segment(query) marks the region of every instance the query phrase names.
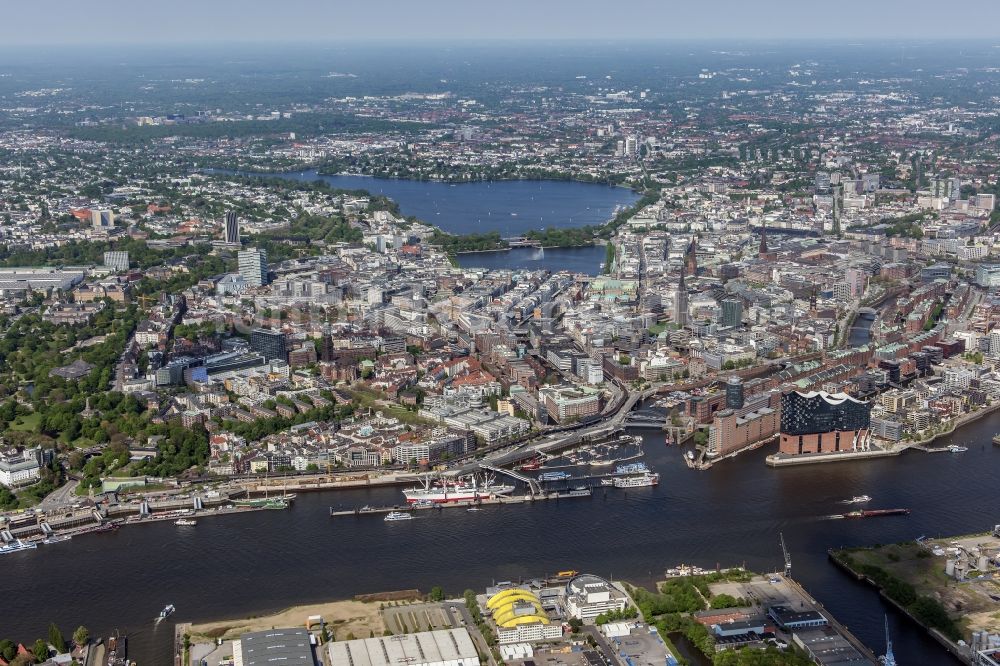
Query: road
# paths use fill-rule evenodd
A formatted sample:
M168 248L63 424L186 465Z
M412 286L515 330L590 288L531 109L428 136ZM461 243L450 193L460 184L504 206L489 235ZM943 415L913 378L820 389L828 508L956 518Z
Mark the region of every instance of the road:
M61 508L67 507L80 500L75 493L77 487L79 482L71 479L64 485L54 491L47 496L38 504L36 508L46 512Z
M648 389L644 391L629 391L626 400L608 417L596 423L569 432L553 435L513 447L509 447L493 452L485 457L482 461L495 466L509 465L532 456L535 452L546 452L570 447L579 443L585 438L591 439L607 437L623 427L625 419L638 402L654 394L657 389ZM477 471L479 462L471 462L453 471L459 474L467 474Z
M444 601L441 606L448 610L450 617L457 619L452 624L457 628L462 626L468 629L469 633L476 645L481 655L487 655L488 661L488 666L497 666L492 651L479 630L469 610L464 603L455 601Z

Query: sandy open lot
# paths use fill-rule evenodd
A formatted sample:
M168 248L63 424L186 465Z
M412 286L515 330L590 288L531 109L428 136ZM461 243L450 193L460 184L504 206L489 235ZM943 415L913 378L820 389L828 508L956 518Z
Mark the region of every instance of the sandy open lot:
M275 628L304 627L309 616L321 615L326 622L328 629L333 632L338 640L344 640L350 632L357 638L367 638L373 630L376 635L382 634L385 628L379 611L379 603L348 600L307 605L295 606L274 614L260 617L218 621L192 625L191 630L192 641L220 638L226 639L237 638L245 632Z

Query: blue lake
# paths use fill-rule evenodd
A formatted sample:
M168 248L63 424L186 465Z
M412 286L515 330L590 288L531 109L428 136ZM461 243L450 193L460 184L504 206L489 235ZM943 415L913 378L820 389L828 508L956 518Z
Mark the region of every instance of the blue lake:
M504 252L483 252L465 253L457 255L457 260L460 266L469 268L547 270L554 271L564 270L592 275L596 275L601 272L601 265L606 259L606 248L602 245L594 246L566 248L549 248L542 251L529 248L517 248Z
M398 203L403 214L413 216L453 234L482 233L496 231L507 237L552 227L561 228L603 224L611 218L617 206L630 206L640 197L628 189L597 184L566 181L505 181L450 184L437 182L378 178L350 175L319 175L315 170L266 175L305 181L323 180L335 188L362 189L389 197Z

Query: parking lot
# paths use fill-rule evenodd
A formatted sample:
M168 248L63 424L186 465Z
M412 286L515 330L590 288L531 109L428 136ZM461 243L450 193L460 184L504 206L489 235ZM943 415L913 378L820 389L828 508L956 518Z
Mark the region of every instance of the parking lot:
M801 609L810 607L806 600L802 598L800 594L779 575L754 577L750 582L725 582L715 583L710 586L713 595L727 594L735 598L742 598L750 602L755 602L765 607L776 605L782 605L796 609Z
M647 627L639 630L634 630L631 635L614 639L610 642L613 648L617 648L619 656L624 655L633 666L662 666L666 663L668 652L657 634L650 632Z
M432 603L414 604L393 607L385 607L381 612L387 628L394 634L410 633L440 629L446 629L461 626L460 622L444 609L440 604Z

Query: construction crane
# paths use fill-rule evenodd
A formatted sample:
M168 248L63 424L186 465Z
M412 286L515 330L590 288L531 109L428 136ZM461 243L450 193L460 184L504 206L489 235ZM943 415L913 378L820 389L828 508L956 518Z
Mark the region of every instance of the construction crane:
M790 577L791 573L791 558L788 549L787 549L783 535L783 533L780 533L780 542L783 553L784 561L784 573L785 577Z

